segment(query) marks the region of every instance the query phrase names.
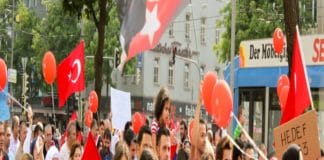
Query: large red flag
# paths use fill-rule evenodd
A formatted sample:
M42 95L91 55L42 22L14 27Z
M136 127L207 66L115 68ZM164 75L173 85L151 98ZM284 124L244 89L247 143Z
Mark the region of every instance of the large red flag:
M165 30L171 21L186 7L190 0L149 0L145 1L139 0L129 0L127 1L119 1L118 6L119 16L122 22L120 40L122 46L123 52L121 59L121 65L126 62L126 58L128 60L140 53L146 50L152 49L156 46Z
M290 76L290 87L286 104L286 106L283 112L282 118L280 124L282 124L298 116L304 112L312 103L312 99L309 84L306 67L304 61L302 50L300 43L300 38L299 34L298 27L297 27L295 36L293 53L292 60L292 66Z
M84 150L84 152L81 159L84 160L99 160L101 159L98 151L96 146L92 135L91 132L89 132L86 144Z
M78 91L82 91L85 87L84 80L84 41L81 41L76 47L70 54L70 55L61 62L58 67L58 72L57 76L58 86L59 108L60 107L64 106L65 102L69 96L73 93Z

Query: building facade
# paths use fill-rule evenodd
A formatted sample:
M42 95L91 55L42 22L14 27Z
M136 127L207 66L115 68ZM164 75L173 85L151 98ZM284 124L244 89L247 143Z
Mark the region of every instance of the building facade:
M211 71L215 71L219 73L218 78L222 77L221 69L222 65L218 64L216 56L213 50L213 45L219 41L220 36L224 29L216 27L216 21L221 18L220 11L225 5L225 1L205 0L197 0L190 3L182 12L169 26L163 35L156 47L137 56L137 75L125 75L117 77L117 88L124 91L131 92L132 102L132 111L145 112L151 119L153 116L154 106L153 108L154 98L161 87L167 87L170 91L173 107L172 111L177 117L188 118L193 116L198 98L200 82L206 72ZM174 65L172 55L174 51L176 55ZM207 114L202 109L203 115ZM178 58L178 56L186 58Z

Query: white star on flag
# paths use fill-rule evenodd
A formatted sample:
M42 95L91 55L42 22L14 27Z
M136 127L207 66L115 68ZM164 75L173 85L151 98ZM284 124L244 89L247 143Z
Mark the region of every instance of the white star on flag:
M159 19L158 21L157 12L157 5L155 5L151 13L147 8L146 11L146 21L144 25L144 26L140 32L140 34L149 36L150 45L152 45L155 32L159 29L161 25Z

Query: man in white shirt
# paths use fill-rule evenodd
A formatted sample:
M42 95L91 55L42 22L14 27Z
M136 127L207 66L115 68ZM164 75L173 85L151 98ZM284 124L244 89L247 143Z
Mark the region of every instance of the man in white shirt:
M62 146L60 149L60 153L59 154L60 160L69 160L70 151L73 144L77 143L77 133L76 122L74 122L76 121L72 122L68 125L67 130L67 140Z
M19 138L19 118L18 116L14 116L12 119L11 129L12 133L10 137L10 143L8 152L13 153L11 154L15 155L20 143Z

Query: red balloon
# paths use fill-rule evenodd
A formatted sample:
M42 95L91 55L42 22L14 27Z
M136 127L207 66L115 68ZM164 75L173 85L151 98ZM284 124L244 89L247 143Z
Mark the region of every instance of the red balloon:
M52 52L51 51L47 51L44 56L43 59L42 63L43 75L45 80L47 84L51 84L55 81L56 75L56 61L54 56Z
M216 83L217 81L217 74L215 72L209 71L209 73L208 71L204 77L204 80L202 86L202 96L204 104L205 107L207 112L211 114L212 107L211 102L212 97L213 87Z
M135 112L133 116L132 122L132 126L135 134L138 134L140 130L140 128L144 125L144 121L142 116L139 112Z
M91 125L93 118L93 114L91 110L87 110L85 113L84 121L85 121L86 126L90 128L91 126Z
M218 80L215 85L213 89L212 100L212 107L213 105L212 112L211 116L212 115L214 119L216 124L220 127L227 128L228 125L231 119L230 117L233 109L233 99L232 94L230 88L226 82L225 80Z
M5 88L7 81L7 68L6 64L4 60L0 58L0 92L2 92Z
M281 54L283 49L284 43L284 36L282 30L280 28L276 28L273 35L273 42L274 50L276 54Z
M284 74L280 76L277 83L277 95L279 96L281 92L283 86L289 86L289 79L287 75Z
M95 91L91 91L88 98L88 102L90 109L93 113L96 113L98 108L98 97Z
M285 108L288 96L290 86L289 88L289 85L285 85L287 86L283 86L279 95L279 98L281 110L283 112Z

